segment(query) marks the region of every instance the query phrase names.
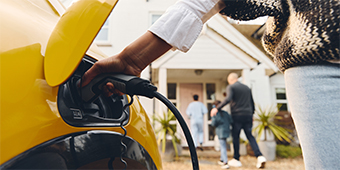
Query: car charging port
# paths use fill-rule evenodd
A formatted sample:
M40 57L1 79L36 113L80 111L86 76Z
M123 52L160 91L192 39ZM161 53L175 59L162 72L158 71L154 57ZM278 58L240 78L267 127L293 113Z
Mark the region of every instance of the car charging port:
M58 106L59 112L64 120L64 121L73 126L82 127L119 127L122 120L124 120L123 125L127 124L129 115L129 107L124 108L125 105L128 104L128 99L126 95L121 96L117 95L113 95L109 97L102 95L97 96L97 98L90 102L84 102L82 99L82 94L77 86L77 82L81 79L82 75L96 62L89 57L85 56L75 72L66 82L59 86L58 99ZM123 114L124 111L127 114Z

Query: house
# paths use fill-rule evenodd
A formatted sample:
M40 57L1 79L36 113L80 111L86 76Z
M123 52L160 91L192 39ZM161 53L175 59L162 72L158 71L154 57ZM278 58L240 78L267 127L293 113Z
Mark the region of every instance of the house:
M205 25L199 37L193 46L186 54L179 51L170 51L155 61L147 68L142 73L142 78L148 79L158 87L158 91L170 99L178 108L187 122L190 123L185 113L186 108L191 101L194 94L198 94L200 96L199 100L205 104L209 111L212 107L212 103L216 100L223 100L225 91L227 85L227 77L230 72L236 72L240 77L240 81L249 86L252 90L254 100L256 104L265 107L273 105L280 105L282 110L287 110L289 109L285 95L285 85L283 76L273 62L260 45L260 40L251 37L252 34L258 38L264 28L259 25L238 25L232 24L224 17L218 14L211 18ZM128 1L119 1L108 20L103 26L101 31L95 41L99 48L108 56L118 53L127 45L145 32L165 11L168 7L176 2L176 0L130 0ZM154 114L159 114L166 111L165 106L156 100L140 97L140 101L151 117ZM210 124L211 123L209 114L205 114L204 139L204 146L210 146L214 145L214 132ZM72 0L60 0L65 4L69 5ZM187 142L182 142L184 146Z

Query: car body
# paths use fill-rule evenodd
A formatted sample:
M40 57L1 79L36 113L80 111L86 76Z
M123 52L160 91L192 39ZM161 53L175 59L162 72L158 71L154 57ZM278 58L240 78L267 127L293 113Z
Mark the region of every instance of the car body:
M0 104L1 109L0 150L0 169L113 169L125 167L124 160L127 164L126 169L162 169L162 164L156 141L155 135L148 116L139 102L137 97L123 96L100 97L92 103L84 103L79 95L76 81L80 80L83 73L97 61L106 57L92 42L106 19L113 9L118 0L79 0L66 10L58 0L0 0L0 55L1 59ZM133 98L133 103L127 107L127 105Z

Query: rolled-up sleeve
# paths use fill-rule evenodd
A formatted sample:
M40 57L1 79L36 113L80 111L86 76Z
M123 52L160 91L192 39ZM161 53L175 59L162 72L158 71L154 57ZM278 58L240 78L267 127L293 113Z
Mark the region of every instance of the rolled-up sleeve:
M223 1L217 0L181 0L169 8L167 10L148 30L165 41L169 44L174 48L184 52L188 51L196 40L200 33L202 29L204 23L211 17L222 9L224 5Z

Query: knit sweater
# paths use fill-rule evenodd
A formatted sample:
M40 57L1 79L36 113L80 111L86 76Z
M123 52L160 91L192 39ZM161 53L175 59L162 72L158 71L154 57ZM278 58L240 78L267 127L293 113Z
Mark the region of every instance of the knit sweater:
M338 0L223 0L226 6L220 13L228 16L234 19L243 20L247 20L254 19L261 16L270 16L267 21L266 26L266 30L262 38L262 44L267 52L274 57L274 62L282 72L291 67L318 63L330 60L340 60L339 40L340 38L340 1Z

